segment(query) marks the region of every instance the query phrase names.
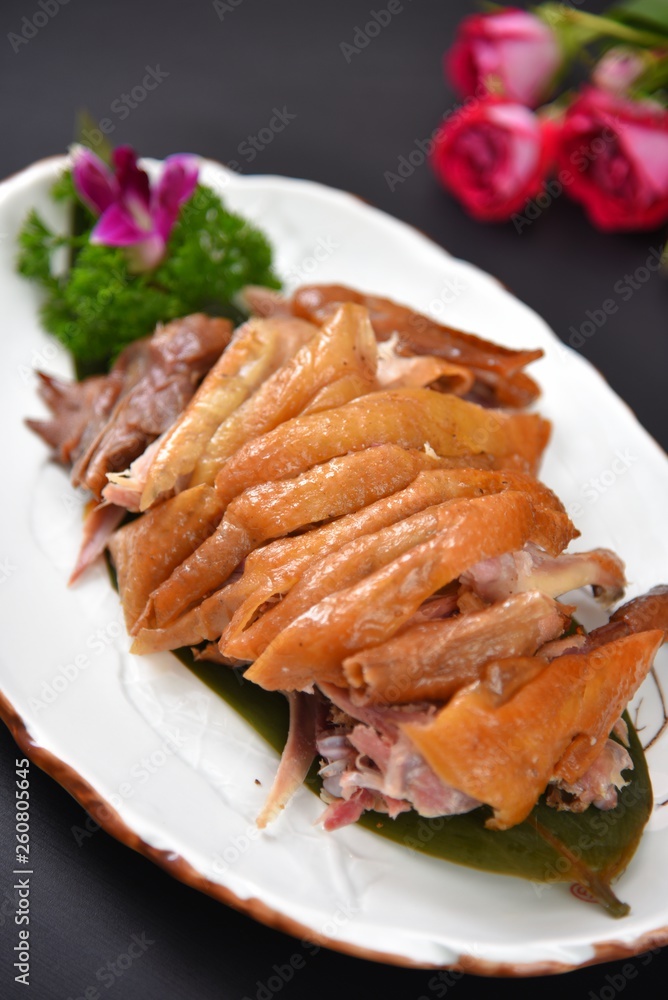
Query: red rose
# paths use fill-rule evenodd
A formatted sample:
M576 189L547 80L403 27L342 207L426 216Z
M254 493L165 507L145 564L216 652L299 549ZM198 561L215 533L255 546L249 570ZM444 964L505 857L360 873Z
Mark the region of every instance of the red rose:
M565 188L569 195L583 204L591 221L604 232L655 228L668 221L668 112L659 106L645 102L637 102L594 88L588 88L575 100L566 113L560 135L558 153L559 166L573 178Z
M460 23L454 43L445 57L446 70L454 87L462 97L481 96L487 92L498 92L508 99L533 107L538 106L547 95L562 62L562 53L555 35L548 25L532 14L515 8L510 8L498 13L469 16Z
M446 120L437 135L431 157L432 166L442 183L458 198L473 217L482 221L503 221L522 208L528 200L539 193L551 165L554 142L554 128L549 124L543 123L527 107L497 98L488 98L457 111Z

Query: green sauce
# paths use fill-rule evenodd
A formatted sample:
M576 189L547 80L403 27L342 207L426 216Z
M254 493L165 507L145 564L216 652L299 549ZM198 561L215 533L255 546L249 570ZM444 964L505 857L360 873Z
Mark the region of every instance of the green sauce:
M621 874L634 853L652 809L652 791L643 749L629 718L625 714L630 740L629 751L634 762L630 783L620 791L617 808L606 812L593 807L580 814L556 810L539 801L528 820L506 831L489 831L484 824L492 811L486 806L464 815L424 819L414 812L401 813L394 821L382 813L364 813L358 824L374 833L431 856L478 869L520 877L542 883L565 882L583 882L614 916L622 916L629 910L616 899L609 888L610 881ZM204 661L194 661L188 650L179 650L178 657L193 673L232 707L280 754L286 741L289 719L286 699L279 693L266 691L243 678L241 672ZM320 788L314 766L306 784L316 793Z

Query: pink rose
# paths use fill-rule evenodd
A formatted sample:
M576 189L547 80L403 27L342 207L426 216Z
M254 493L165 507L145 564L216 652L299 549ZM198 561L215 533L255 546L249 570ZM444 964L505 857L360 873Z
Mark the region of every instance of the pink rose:
M473 103L450 116L437 134L431 158L432 165L441 182L458 198L473 217L482 221L502 221L508 219L541 190L552 163L555 131L551 123L543 122L526 107L497 97L490 97L483 101Z
M624 94L642 74L646 68L646 61L640 51L620 46L611 49L599 60L592 75L592 82L598 88L606 90L618 95Z
M562 63L562 53L555 34L547 24L534 15L515 8L509 8L501 12L469 16L461 22L454 43L445 56L446 71L456 91L463 97L475 95L480 96L487 92L498 93L510 100L532 107L538 106L549 93L554 79Z
M559 138L558 151L559 167L571 174L573 180L566 188L569 195L583 204L591 221L603 231L651 229L668 222L668 112L658 105L647 102L637 102L591 87L582 92L567 110Z

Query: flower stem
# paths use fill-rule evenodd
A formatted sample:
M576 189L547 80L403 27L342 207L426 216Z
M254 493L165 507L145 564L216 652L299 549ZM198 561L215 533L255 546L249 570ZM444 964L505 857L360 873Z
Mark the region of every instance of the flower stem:
M608 17L596 15L564 6L563 11L563 18L591 31L597 35L615 38L641 46L659 46L663 48L668 48L668 35L641 30Z

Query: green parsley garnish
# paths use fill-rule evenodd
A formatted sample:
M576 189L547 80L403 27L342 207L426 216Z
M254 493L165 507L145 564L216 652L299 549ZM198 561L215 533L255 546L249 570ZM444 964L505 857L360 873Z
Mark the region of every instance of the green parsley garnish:
M88 239L96 218L77 197L69 170L65 172L51 191L54 199L72 204L72 235L54 234L35 210L30 212L19 235L18 272L41 285L47 294L40 309L43 326L70 350L80 370L89 371L106 367L128 343L151 333L157 324L197 311L228 316L238 321L242 316L232 299L245 284L257 284L279 289L280 284L272 268L272 250L264 234L242 217L227 210L214 191L198 183L192 197L183 205L170 236L165 257L153 271L133 273L122 248L91 244ZM70 264L63 275L54 273L54 253L68 247Z

